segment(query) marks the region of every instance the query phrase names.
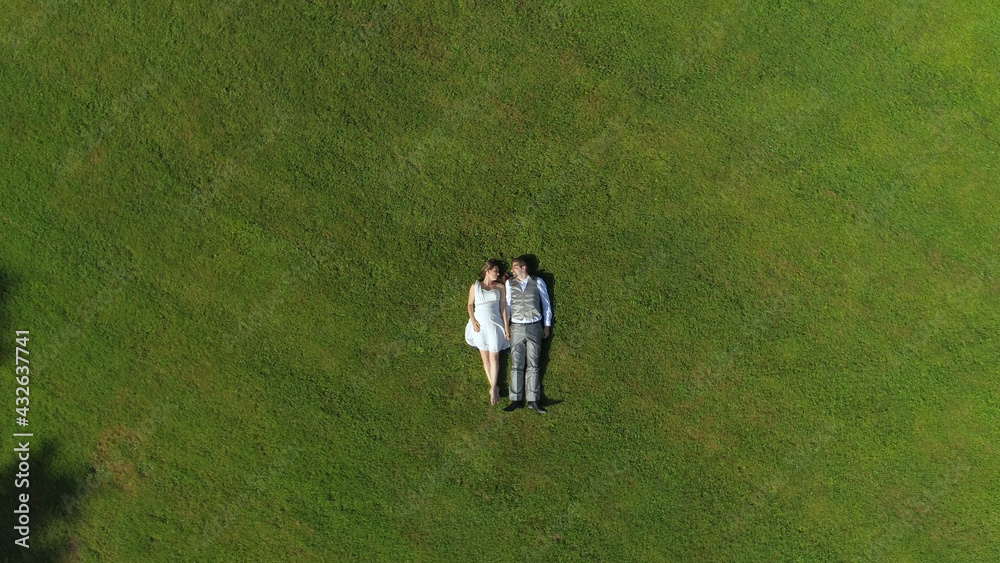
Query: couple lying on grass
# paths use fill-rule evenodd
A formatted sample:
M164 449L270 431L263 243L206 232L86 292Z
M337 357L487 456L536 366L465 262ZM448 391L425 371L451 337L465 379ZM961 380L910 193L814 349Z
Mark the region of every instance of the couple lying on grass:
M552 322L552 311L546 284L541 278L528 276L528 256L520 256L512 261L511 274L506 273L502 262L494 259L488 260L481 270L479 279L470 287L467 308L470 319L466 328L466 342L479 350L490 386L490 401L492 406L500 402L498 379L500 351L511 349L511 378L509 395L510 403L504 410L509 412L524 407L524 386L527 379L527 406L542 415L546 412L540 403L541 397L538 367L542 340L549 336Z

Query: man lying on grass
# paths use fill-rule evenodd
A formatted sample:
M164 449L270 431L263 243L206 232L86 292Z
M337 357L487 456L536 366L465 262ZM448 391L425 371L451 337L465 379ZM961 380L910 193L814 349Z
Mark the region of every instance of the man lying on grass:
M529 276L527 271L528 257L523 255L512 261L512 272L514 277L506 281L507 332L510 336L511 348L511 377L509 397L511 402L504 410L510 412L524 406L524 385L527 380L527 407L541 414L547 413L539 403L541 396L539 374L539 361L541 349L541 341L549 336L552 322L552 311L546 283L540 278Z

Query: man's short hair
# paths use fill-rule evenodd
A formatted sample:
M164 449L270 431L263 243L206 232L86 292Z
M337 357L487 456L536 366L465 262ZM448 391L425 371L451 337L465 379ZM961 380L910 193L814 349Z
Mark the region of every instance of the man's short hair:
M527 269L530 269L530 261L528 255L520 255L512 260L512 264L518 263L523 266Z

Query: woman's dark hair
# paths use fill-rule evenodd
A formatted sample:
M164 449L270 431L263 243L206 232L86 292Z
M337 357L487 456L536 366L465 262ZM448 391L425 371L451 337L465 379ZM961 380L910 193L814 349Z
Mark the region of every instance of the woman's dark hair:
M495 268L498 269L498 278L504 274L506 270L503 262L497 259L488 259L484 265L481 269L478 278L480 282L484 281L486 272L491 270Z

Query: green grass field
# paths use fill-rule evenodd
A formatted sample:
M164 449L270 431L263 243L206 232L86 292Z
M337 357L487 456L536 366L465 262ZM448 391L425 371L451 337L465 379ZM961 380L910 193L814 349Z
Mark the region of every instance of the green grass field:
M1000 345L1000 195L996 173L1000 150L1000 3L555 1L505 2L126 2L12 1L0 16L0 94L6 125L0 132L0 291L0 390L1 548L9 559L85 561L344 560L990 561L1000 559ZM548 415L490 407L481 362L463 338L467 290L486 258L534 254L551 283L556 320L543 379ZM31 550L13 547L15 433L31 430ZM28 429L15 425L14 330L30 330L31 403Z

